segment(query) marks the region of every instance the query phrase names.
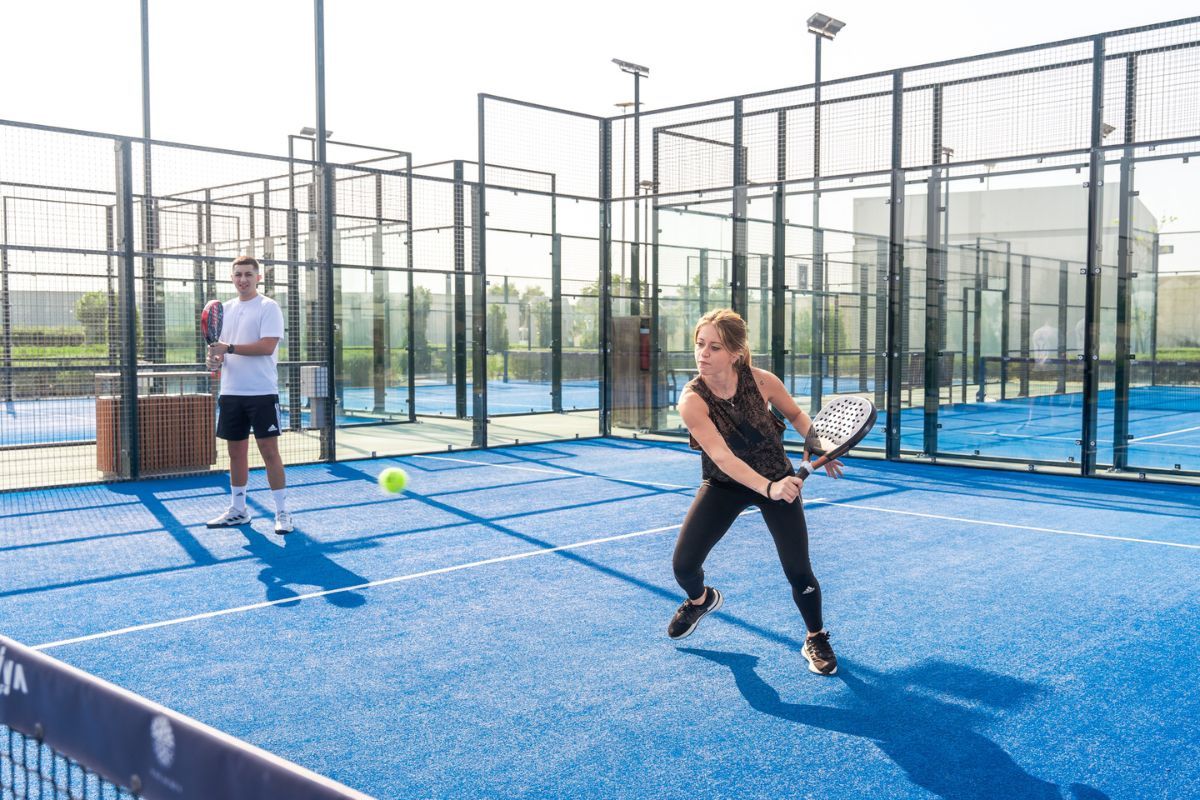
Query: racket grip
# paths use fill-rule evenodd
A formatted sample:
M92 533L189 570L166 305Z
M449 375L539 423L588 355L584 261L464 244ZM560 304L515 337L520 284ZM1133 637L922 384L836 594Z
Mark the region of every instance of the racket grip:
M803 480L810 476L814 473L814 469L811 463L804 460L796 470L796 476L802 480Z

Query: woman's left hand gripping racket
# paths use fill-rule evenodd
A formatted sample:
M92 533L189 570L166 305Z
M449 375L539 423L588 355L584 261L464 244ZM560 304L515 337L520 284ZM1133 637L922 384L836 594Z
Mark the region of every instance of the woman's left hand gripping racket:
M796 476L803 481L818 469L844 456L870 432L877 418L877 410L870 400L858 396L846 395L837 397L813 417L811 427L805 443L803 463L796 469ZM810 462L809 456L814 453L820 456Z
M206 345L210 347L219 341L222 330L224 308L222 301L214 299L206 304L200 316L200 329L202 338ZM206 364L212 371L212 377L216 377L220 366L209 353L206 360Z

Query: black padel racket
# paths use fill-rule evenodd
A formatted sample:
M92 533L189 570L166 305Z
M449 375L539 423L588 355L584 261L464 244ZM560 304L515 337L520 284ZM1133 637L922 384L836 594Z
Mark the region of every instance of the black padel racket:
M796 476L804 480L822 466L845 455L869 433L877 419L877 410L870 400L858 396L847 395L836 398L822 408L812 420L812 428L817 434L823 454L813 462L808 461L806 447L805 460L796 470Z

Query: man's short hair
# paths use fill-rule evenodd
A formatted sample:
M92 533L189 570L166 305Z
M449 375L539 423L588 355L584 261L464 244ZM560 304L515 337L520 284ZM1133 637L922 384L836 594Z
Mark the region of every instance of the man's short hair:
M234 268L247 265L252 266L257 271L262 271L259 263L253 256L247 255L243 255L238 257L233 261L232 266Z

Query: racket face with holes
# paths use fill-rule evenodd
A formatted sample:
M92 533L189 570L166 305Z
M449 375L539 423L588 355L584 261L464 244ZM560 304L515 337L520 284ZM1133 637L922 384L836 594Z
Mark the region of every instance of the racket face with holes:
M826 462L837 459L846 454L864 438L872 429L877 417L877 410L870 400L856 396L847 395L838 397L828 404L813 418L812 423L824 451L821 461Z
M207 303L201 313L200 322L201 335L205 343L209 345L214 344L220 340L223 320L223 303L219 300L214 299Z

